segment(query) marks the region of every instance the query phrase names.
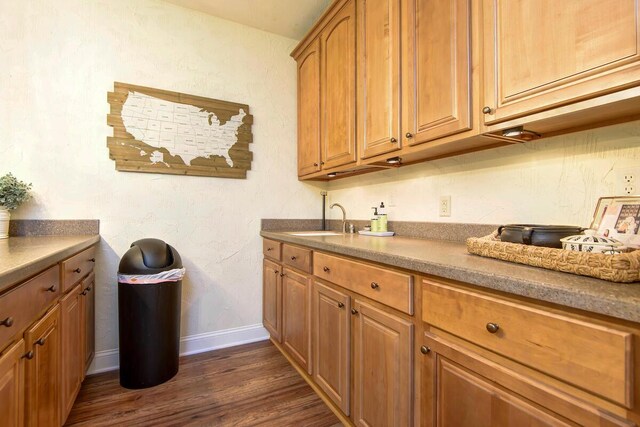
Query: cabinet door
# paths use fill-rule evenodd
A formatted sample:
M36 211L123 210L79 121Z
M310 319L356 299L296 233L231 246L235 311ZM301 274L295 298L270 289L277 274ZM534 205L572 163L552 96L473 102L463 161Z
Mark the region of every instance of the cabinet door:
M60 300L61 320L60 318L62 348L61 355L62 359L61 370L61 424L64 424L80 388L83 377L83 371L85 359L83 353L84 347L83 343L84 337L82 334L84 330L81 325L84 317L83 308L81 300L83 291L82 282L80 282L64 297Z
M281 328L282 308L281 304L282 298L282 285L281 281L282 267L277 264L265 259L263 262L263 325L269 332L274 340L281 342Z
M357 97L357 135L361 158L366 158L400 149L400 26L400 0L357 0L357 56L358 60Z
M316 282L313 286L312 311L312 325L313 376L316 383L347 416L350 412L349 398L350 372L350 296Z
M2 426L13 427L21 427L24 423L24 362L25 346L24 339L20 341L7 349L0 357L0 418Z
M289 269L285 269L282 284L282 342L283 346L294 359L311 375L310 350L310 279L305 275L299 274Z
M559 2L555 0L483 0L483 12L485 104L490 112L483 119L489 124L627 88L640 83L640 29L638 0L567 0Z
M320 170L320 45L319 39L315 39L305 50L297 60L298 74L298 175L302 176Z
M413 379L412 348L413 326L410 322L362 302L355 300L352 312L354 321L353 337L354 381L353 419L357 426L408 426L412 424L412 389Z
M95 274L91 273L83 282L82 300L83 310L83 320L80 327L84 330L82 335L84 338L83 342L84 348L83 354L85 359L84 363L83 376L87 371L93 359L95 352Z
M39 321L25 332L26 349L32 351L33 358L26 360L26 398L25 402L26 408L26 426L59 426L60 366L60 313L59 306L57 305Z
M403 23L406 43L403 47L403 79L402 83L403 97L403 139L406 144L415 145L471 129L471 33L470 0L403 0Z
M354 0L349 0L343 7L329 22L321 34L321 107L322 162L325 169L348 164L356 161L355 121L355 98L356 94L355 81L356 74L355 59L355 11Z

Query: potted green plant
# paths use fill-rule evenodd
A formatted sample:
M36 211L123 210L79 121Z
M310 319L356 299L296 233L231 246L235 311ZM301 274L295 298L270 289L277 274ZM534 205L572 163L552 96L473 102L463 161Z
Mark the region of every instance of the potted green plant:
M28 184L15 178L10 172L0 178L0 239L8 238L8 232L10 216L10 211L15 209L30 198L29 190L31 189L31 183Z

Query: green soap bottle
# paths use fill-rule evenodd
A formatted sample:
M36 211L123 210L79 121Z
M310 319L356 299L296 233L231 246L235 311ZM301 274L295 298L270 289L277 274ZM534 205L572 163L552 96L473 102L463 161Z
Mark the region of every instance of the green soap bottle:
M374 232L378 232L379 230L379 223L377 207L372 207L372 208L374 211L373 215L371 219L371 231Z
M378 230L376 231L382 232L386 232L388 231L387 224L388 217L387 216L385 207L383 202L382 201L378 210Z

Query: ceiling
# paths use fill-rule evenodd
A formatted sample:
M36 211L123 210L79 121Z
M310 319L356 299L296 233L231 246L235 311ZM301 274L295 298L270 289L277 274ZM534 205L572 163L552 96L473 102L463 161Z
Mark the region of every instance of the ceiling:
M173 4L202 12L238 23L298 40L302 38L329 4L332 0L164 0Z

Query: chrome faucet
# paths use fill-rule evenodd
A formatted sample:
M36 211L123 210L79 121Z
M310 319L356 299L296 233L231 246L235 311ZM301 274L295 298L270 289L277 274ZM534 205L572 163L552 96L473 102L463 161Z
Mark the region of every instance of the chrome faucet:
M346 212L343 206L337 203L330 205L330 209L331 208L338 206L342 211L342 216L343 214L342 221L342 232L345 233L349 233L350 231L349 225L346 220Z

